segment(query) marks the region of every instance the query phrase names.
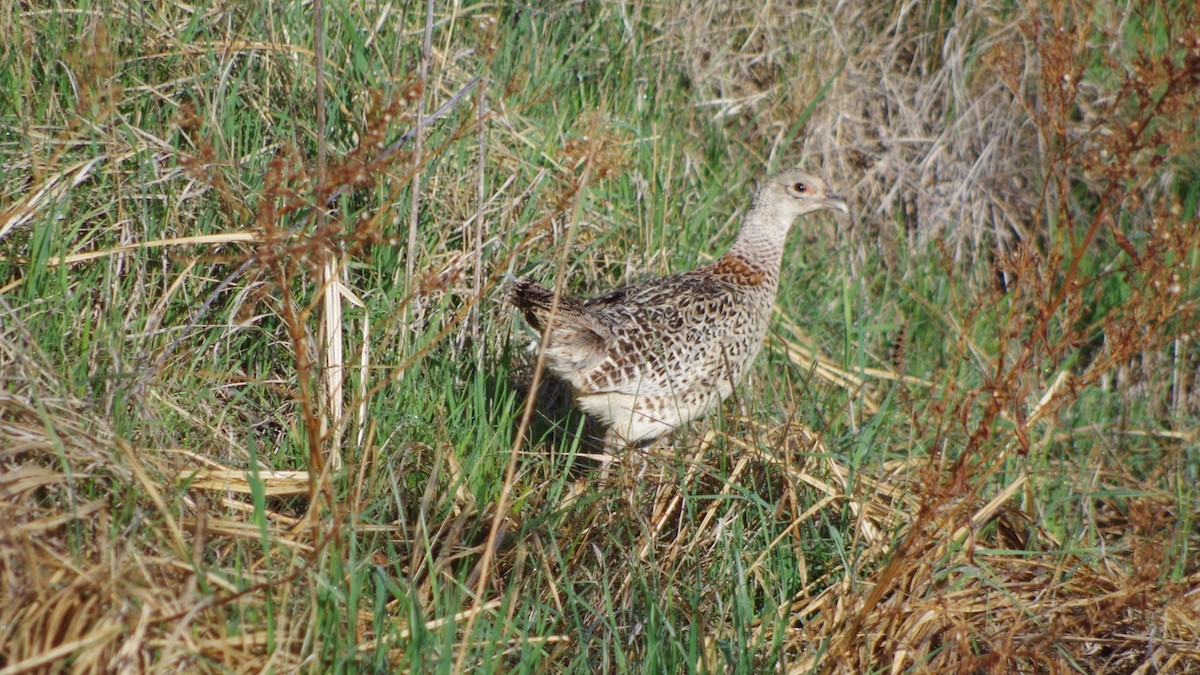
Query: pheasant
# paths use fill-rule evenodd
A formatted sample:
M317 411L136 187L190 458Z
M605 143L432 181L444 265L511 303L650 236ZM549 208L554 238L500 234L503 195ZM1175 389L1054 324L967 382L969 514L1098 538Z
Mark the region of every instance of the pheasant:
M555 307L553 290L526 278L511 283L508 301L522 312L528 324L544 336L546 369L569 384L578 407L607 426L604 448L609 455L624 446L647 443L711 411L734 390L752 364L763 343L777 291L786 236L799 216L822 210L849 212L845 200L831 193L823 179L797 170L788 170L771 177L759 188L731 249L715 262L684 273L647 280L588 299L561 296Z

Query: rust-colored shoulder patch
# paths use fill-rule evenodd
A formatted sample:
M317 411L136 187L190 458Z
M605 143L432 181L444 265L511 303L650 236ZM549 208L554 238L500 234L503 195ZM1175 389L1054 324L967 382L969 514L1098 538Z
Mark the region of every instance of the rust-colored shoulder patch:
M765 278L765 272L760 268L750 263L742 257L732 254L726 254L710 267L714 275L725 277L737 284L747 286L756 286L762 284Z

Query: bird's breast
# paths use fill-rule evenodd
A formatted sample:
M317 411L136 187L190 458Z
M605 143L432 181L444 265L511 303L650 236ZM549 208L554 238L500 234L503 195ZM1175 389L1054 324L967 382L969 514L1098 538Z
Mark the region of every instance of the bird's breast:
M730 253L722 257L710 268L713 275L734 284L747 287L758 287L765 283L769 276L766 270L759 266L736 254Z

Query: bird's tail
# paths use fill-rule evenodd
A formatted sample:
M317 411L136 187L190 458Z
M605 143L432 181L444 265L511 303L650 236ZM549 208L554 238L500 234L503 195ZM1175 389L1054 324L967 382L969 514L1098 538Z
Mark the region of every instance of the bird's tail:
M589 370L605 358L610 331L589 316L580 300L569 297L560 297L551 322L553 291L529 279L519 279L510 284L506 298L509 303L521 311L529 325L544 336L547 325L553 326L546 344L547 367L557 375L573 383L581 372Z
M553 290L527 278L516 280L509 285L506 296L507 302L522 312L528 324L539 332L543 332L549 318L553 303ZM559 299L556 315L556 322L569 321L582 315L582 305L577 300L564 296Z

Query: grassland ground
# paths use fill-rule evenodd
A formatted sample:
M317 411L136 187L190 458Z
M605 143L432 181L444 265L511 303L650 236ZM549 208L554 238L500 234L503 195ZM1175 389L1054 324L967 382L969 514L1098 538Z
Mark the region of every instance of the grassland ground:
M1200 672L1200 319L1200 130L1200 9L1190 2L817 4L698 2L686 13L665 2L405 3L317 0L307 3L0 3L0 460L0 674L55 671L584 672ZM795 164L822 173L852 204L848 221L819 216L791 236L772 332L750 379L722 408L598 484L590 460L595 432L553 381L534 391L532 337L500 299L508 275L527 275L584 294L703 263L731 241L757 180Z

